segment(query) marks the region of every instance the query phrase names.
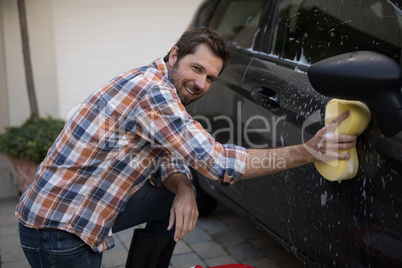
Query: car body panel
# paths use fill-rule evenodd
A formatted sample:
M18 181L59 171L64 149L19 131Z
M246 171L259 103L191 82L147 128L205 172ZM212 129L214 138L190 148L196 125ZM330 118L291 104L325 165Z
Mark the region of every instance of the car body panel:
M359 170L355 178L338 183L325 180L311 164L276 174L239 182L229 187L224 187L198 174L196 178L200 183L202 189L237 212L248 217L274 237L304 261L315 267L402 267L402 168L402 131L392 137L385 137L379 129L374 116L368 127L359 137L356 145L359 156ZM336 47L321 48L312 53L302 50L301 43L315 45L319 42L327 43L319 33L298 35L297 31L293 32L294 48L289 55L276 53L275 47L285 46L278 41L274 47L272 40L286 30L274 23L279 13L285 9L283 5L299 3L304 7L302 15L317 23L324 16L319 4L311 5L314 1L266 1L258 16L249 16L254 20L259 19L257 27L246 34L252 37L252 43L242 39L243 44L234 38L228 41L232 53L231 64L222 74L206 96L188 107L188 111L197 119L204 116L210 118L213 125L209 129L218 142L239 144L247 148L267 148L292 145L305 142L324 125L325 108L330 99L314 90L307 77L308 67L318 60L345 52ZM385 16L394 16L395 1L358 1L360 6L353 6L351 1L322 1L331 12L338 10L337 16L333 15L327 24L336 27L331 38L345 43L346 52L355 50L366 49L388 54L400 64L402 41L402 19L401 15L392 27L387 26ZM193 22L193 27L204 25L209 26L214 20L214 12L232 1L205 1L201 14ZM373 42L368 42L365 34L373 32L372 28L385 29L379 34L373 34ZM364 25L364 19L373 16L373 25ZM360 8L363 13L349 14L355 8ZM346 37L359 31L358 38ZM254 1L257 7L262 1Z

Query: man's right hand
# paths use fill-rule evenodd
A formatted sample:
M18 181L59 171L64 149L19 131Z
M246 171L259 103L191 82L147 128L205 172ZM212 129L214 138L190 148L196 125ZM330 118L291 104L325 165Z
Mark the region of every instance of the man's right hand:
M350 112L347 111L334 118L331 122L316 133L314 137L304 144L307 150L310 152L311 162L323 162L327 160L334 159L339 159L346 160L350 158L350 155L347 153L339 153L339 150L345 150L353 148L356 141L357 137L356 135L338 135L334 133L339 124L349 116Z

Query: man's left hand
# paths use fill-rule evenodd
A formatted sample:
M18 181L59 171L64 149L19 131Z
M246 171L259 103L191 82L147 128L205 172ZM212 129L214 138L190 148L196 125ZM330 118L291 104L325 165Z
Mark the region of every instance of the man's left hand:
M170 230L175 226L175 230L174 239L177 243L180 240L195 227L199 214L196 202L195 195L195 191L187 177L183 174L177 173L167 178L164 182L164 186L173 192L176 193L170 213L169 225L167 229Z

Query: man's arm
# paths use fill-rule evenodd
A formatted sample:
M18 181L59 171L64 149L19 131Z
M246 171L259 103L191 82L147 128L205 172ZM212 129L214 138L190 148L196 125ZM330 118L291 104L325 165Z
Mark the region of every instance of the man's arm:
M162 183L167 189L176 194L171 210L170 215L168 230L172 229L174 225L176 225L174 239L177 243L180 240L195 227L199 215L195 197L195 191L191 183L185 174L179 173L175 173L166 178Z
M339 153L338 150L343 150L352 148L357 138L355 135L335 135L333 133L338 124L348 117L349 112L345 112L336 118L329 124L317 132L314 137L304 144L271 149L248 149L248 161L245 172L239 179L245 179L272 174L297 167L305 164L332 159L349 159L351 155Z

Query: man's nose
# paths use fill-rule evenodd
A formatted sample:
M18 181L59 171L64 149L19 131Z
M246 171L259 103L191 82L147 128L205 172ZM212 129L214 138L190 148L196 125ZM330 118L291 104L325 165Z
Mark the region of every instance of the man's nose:
M195 81L195 85L201 90L204 90L206 86L206 81L207 77L203 75L199 75Z

